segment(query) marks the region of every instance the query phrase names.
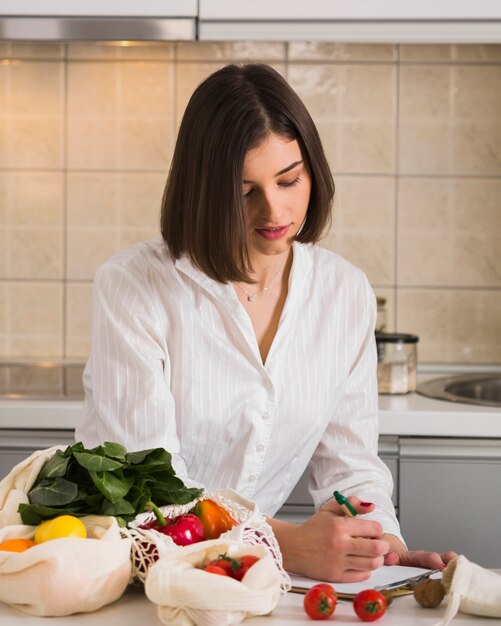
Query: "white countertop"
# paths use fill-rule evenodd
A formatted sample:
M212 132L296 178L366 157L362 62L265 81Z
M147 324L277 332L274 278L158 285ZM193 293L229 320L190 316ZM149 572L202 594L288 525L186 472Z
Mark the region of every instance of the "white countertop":
M379 395L380 415L380 435L458 437L470 437L501 438L501 407L486 407L427 398L416 393L403 395ZM64 400L47 401L41 400L0 399L0 428L27 429L74 429L83 402ZM447 374L438 371L434 373L420 374L418 381L439 377Z
M147 599L141 589L131 588L118 601L95 612L58 618L52 621L43 617L34 617L0 603L0 626L49 626L53 624L59 626L137 626L142 623L151 626L162 626L156 611L156 606ZM376 623L382 626L435 626L445 613L445 602L441 607L434 609L424 609L417 604L412 596L402 596L394 599L385 616ZM290 593L283 596L279 604L270 616L250 618L243 621L243 626L310 626L314 623L303 611L303 596ZM349 601L340 601L337 606L334 615L323 623L338 626L351 626L364 624L356 616ZM474 626L499 624L501 620L483 618L459 613L452 623L464 626Z

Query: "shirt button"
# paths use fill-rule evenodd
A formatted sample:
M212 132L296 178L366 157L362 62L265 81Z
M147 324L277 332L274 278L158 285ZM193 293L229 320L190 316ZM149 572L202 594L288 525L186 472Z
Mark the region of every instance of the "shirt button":
M259 452L260 452L264 451L265 447L263 444L258 444L256 447L256 451Z
M256 480L256 476L253 474L251 474L248 478L249 482L255 482Z
M269 413L265 412L266 413L263 413L261 417L262 417L263 420L265 420L269 419Z
M270 380L266 380L268 381L265 381L265 388L268 390L272 390L273 388L273 384Z

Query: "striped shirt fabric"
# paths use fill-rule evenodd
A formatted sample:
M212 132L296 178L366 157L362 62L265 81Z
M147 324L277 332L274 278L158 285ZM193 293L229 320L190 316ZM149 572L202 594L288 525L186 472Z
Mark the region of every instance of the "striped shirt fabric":
M112 257L97 272L94 280L92 346L84 374L85 404L76 429L76 439L91 448L107 440L121 443L130 451L162 446L172 453L174 470L188 484L200 484L210 490L228 487L257 502L261 512L272 517L283 504L310 462L310 491L317 509L332 497L334 489L377 504L376 512L366 516L378 520L386 531L401 537L391 500L392 480L389 470L377 456L378 424L377 363L374 329L376 312L375 296L364 274L337 254L314 245L294 243L289 289L279 326L264 364L261 358L253 327L231 284L219 284L194 267L186 256L174 261L161 238L138 244Z

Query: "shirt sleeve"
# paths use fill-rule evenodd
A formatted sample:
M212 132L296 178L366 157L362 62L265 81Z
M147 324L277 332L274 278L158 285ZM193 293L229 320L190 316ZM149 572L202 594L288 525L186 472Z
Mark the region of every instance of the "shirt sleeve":
M201 486L188 478L185 464L179 453L180 447L176 429L175 403L170 388L170 360L165 341L167 322L161 308L155 305L155 299L145 277L140 278L129 268L107 263L99 269L95 276L93 292L92 343L91 351L84 373L85 400L82 414L76 428L76 440L91 448L107 441L119 442L130 451L161 447L172 453L172 467L187 486Z
M309 488L316 508L320 508L324 503L333 497L333 491L338 490L347 496L353 495L376 505L376 510L363 518L378 520L382 525L385 533L394 534L403 541L392 501L393 481L390 471L378 456L378 401L377 378L377 355L374 333L376 314L376 303L374 294L365 276L353 309L351 322L356 330L354 334L355 357L338 404L331 420L312 458Z

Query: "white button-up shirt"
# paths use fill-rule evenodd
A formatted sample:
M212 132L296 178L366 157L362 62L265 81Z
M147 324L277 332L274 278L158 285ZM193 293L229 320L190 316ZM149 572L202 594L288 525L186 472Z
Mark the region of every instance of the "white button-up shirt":
M190 479L212 490L229 486L258 503L260 510L271 517L282 505L311 461L310 491L317 508L331 498L334 489L376 503L378 509L369 516L381 522L386 532L400 535L391 500L392 480L388 469L377 456L378 425L377 364L374 329L376 311L375 298L364 274L338 255L317 246L294 243L289 290L276 335L264 365L250 319L230 284L219 284L195 268L186 256L174 262L161 238L136 245L110 259L97 272L94 283L94 303L91 353L84 374L86 395L83 412L76 428L76 439L91 447L106 441L117 441L131 451L161 446L173 454L173 464L179 476L190 484Z

